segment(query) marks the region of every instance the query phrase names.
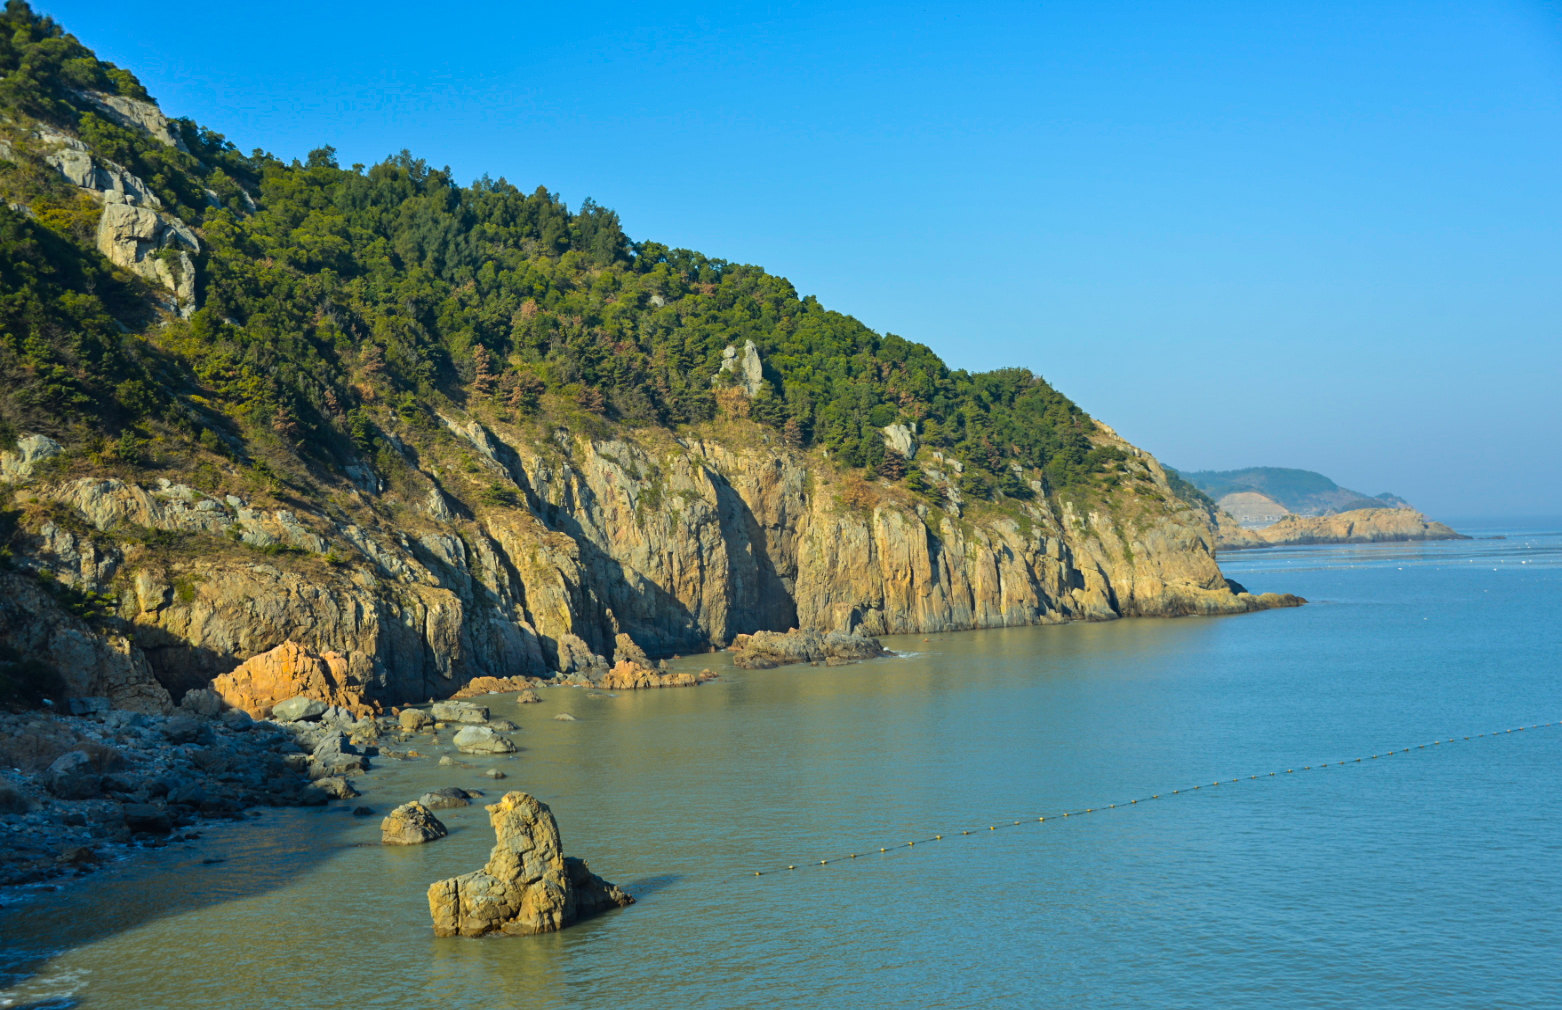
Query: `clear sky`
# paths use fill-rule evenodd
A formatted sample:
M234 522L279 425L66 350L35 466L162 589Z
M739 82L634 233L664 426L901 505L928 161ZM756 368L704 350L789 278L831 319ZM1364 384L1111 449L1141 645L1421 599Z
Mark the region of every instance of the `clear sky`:
M1184 469L1274 465L1313 468L1367 494L1390 490L1441 516L1562 514L1562 6L1524 2L1154 3L651 4L203 3L35 0L104 58L134 69L170 116L190 116L249 148L294 158L329 142L345 164L376 161L404 147L468 180L484 173L616 208L630 234L762 266L875 328L929 344L955 367L1029 366L1135 443Z

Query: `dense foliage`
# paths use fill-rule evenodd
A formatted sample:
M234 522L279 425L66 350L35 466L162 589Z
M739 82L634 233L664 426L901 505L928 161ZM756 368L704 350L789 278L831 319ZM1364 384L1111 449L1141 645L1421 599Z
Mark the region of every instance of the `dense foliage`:
M258 151L246 157L218 134L181 120L184 152L107 120L80 93L90 90L145 97L132 75L99 61L55 25L13 0L0 18L0 111L69 129L99 157L134 172L202 238L197 312L149 329L119 294L128 283L91 252L90 222L52 209L73 199L18 160L0 166L6 196L34 207L32 219L0 210L0 369L16 379L0 401L13 426L43 409L81 411L106 431L155 420L230 453L256 440L277 440L326 469L382 449L386 424L420 424L443 398L519 419L541 412L590 414L625 426L678 426L745 414L794 445L825 447L837 461L927 490L918 466L885 448L882 427L913 423L921 443L963 459L962 491L977 497L1028 497L1036 477L1061 488L1113 473L1122 451L1093 446L1088 416L1024 368L973 374L948 368L929 349L830 311L765 270L626 237L614 212L587 200L575 211L543 187L530 192L486 177L467 187L406 152L373 166L340 167L330 147L290 164ZM733 373L719 373L723 349L750 340L763 356L766 382L752 399L732 388Z

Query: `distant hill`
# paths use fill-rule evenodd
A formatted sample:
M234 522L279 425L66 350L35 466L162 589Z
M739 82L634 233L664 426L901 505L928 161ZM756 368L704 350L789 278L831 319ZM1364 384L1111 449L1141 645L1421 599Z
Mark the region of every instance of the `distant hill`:
M1225 471L1183 471L1180 476L1229 511L1245 525L1257 525L1276 521L1286 514L1309 516L1331 515L1360 509L1411 508L1410 503L1390 492L1372 496L1338 485L1324 474L1300 469L1275 467L1252 467Z

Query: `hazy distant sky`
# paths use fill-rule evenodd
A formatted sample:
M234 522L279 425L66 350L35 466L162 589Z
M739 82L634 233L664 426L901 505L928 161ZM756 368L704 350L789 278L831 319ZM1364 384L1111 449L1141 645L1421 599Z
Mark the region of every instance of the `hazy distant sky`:
M618 209L629 234L763 266L870 326L927 343L957 367L1028 366L1163 461L1191 469L1283 464L1319 470L1367 494L1391 489L1438 515L1562 514L1562 7L1535 2L1243 3L552 4L115 3L42 0L38 4L105 58L133 68L171 116L191 116L235 141L291 158L329 142L345 164L375 161L404 147L468 180L485 173Z

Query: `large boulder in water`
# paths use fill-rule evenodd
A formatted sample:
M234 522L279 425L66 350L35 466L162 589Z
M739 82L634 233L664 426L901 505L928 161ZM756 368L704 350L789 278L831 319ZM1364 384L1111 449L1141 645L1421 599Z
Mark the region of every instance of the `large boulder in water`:
M414 801L396 807L382 822L382 843L389 845L407 845L420 844L445 837L448 832L444 825L420 802Z
M436 936L478 936L492 932L521 935L555 931L596 913L634 903L631 896L592 873L582 860L564 856L557 824L549 807L525 792L509 792L496 803L486 807L498 841L483 869L433 883L427 893Z
M453 741L458 750L464 753L481 754L491 754L512 753L518 750L513 742L487 726L466 726L455 734Z

